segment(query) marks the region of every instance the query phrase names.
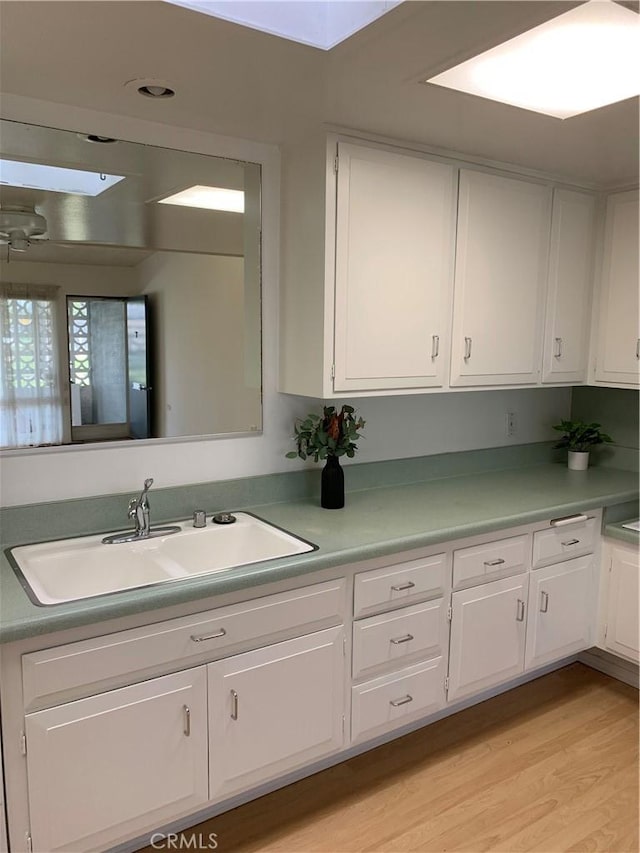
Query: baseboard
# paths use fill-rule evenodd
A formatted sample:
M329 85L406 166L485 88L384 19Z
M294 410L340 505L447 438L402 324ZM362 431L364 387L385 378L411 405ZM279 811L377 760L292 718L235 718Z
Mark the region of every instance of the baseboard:
M582 663L588 666L625 683L637 689L640 689L640 668L638 664L624 659L596 647L594 647L583 652L578 656L578 660Z

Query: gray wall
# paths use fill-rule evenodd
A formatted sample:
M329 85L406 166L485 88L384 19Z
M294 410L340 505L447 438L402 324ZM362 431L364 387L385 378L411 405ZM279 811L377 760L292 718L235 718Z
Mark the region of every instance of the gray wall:
M591 464L638 471L639 427L639 391L635 389L601 388L597 387L577 387L573 389L571 411L571 419L600 423L604 431L614 439L614 445L607 447L598 447L592 456Z

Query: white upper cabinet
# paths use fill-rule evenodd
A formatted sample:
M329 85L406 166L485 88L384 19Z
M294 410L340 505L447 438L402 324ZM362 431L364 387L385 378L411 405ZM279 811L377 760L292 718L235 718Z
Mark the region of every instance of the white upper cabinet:
M455 223L456 170L452 165L342 142L338 147L335 298L335 355L334 392L443 386L449 345L449 322L451 301Z
M638 258L638 190L610 195L607 205L596 345L595 382L611 385L635 385L639 383L640 348L638 279L639 275Z
M553 198L552 221L543 359L543 383L565 382L575 384L583 382L586 377L591 297L595 210L595 196L584 193L555 188Z
M544 301L547 272L551 191L547 186L462 168L460 173L451 372L451 385L466 386L535 384L539 381Z

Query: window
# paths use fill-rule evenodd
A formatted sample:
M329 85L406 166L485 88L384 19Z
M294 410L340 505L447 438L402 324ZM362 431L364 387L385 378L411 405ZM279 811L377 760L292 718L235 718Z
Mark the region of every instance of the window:
M5 448L57 444L62 441L62 405L55 321L55 287L2 284L0 288L1 351L0 356L0 446Z

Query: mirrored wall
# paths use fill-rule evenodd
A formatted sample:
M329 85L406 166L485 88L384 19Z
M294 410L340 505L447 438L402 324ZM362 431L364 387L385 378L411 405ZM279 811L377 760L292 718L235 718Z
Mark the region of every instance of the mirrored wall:
M11 122L0 124L0 316L3 348L0 355L0 445L3 449L94 442L247 433L261 431L260 165Z

